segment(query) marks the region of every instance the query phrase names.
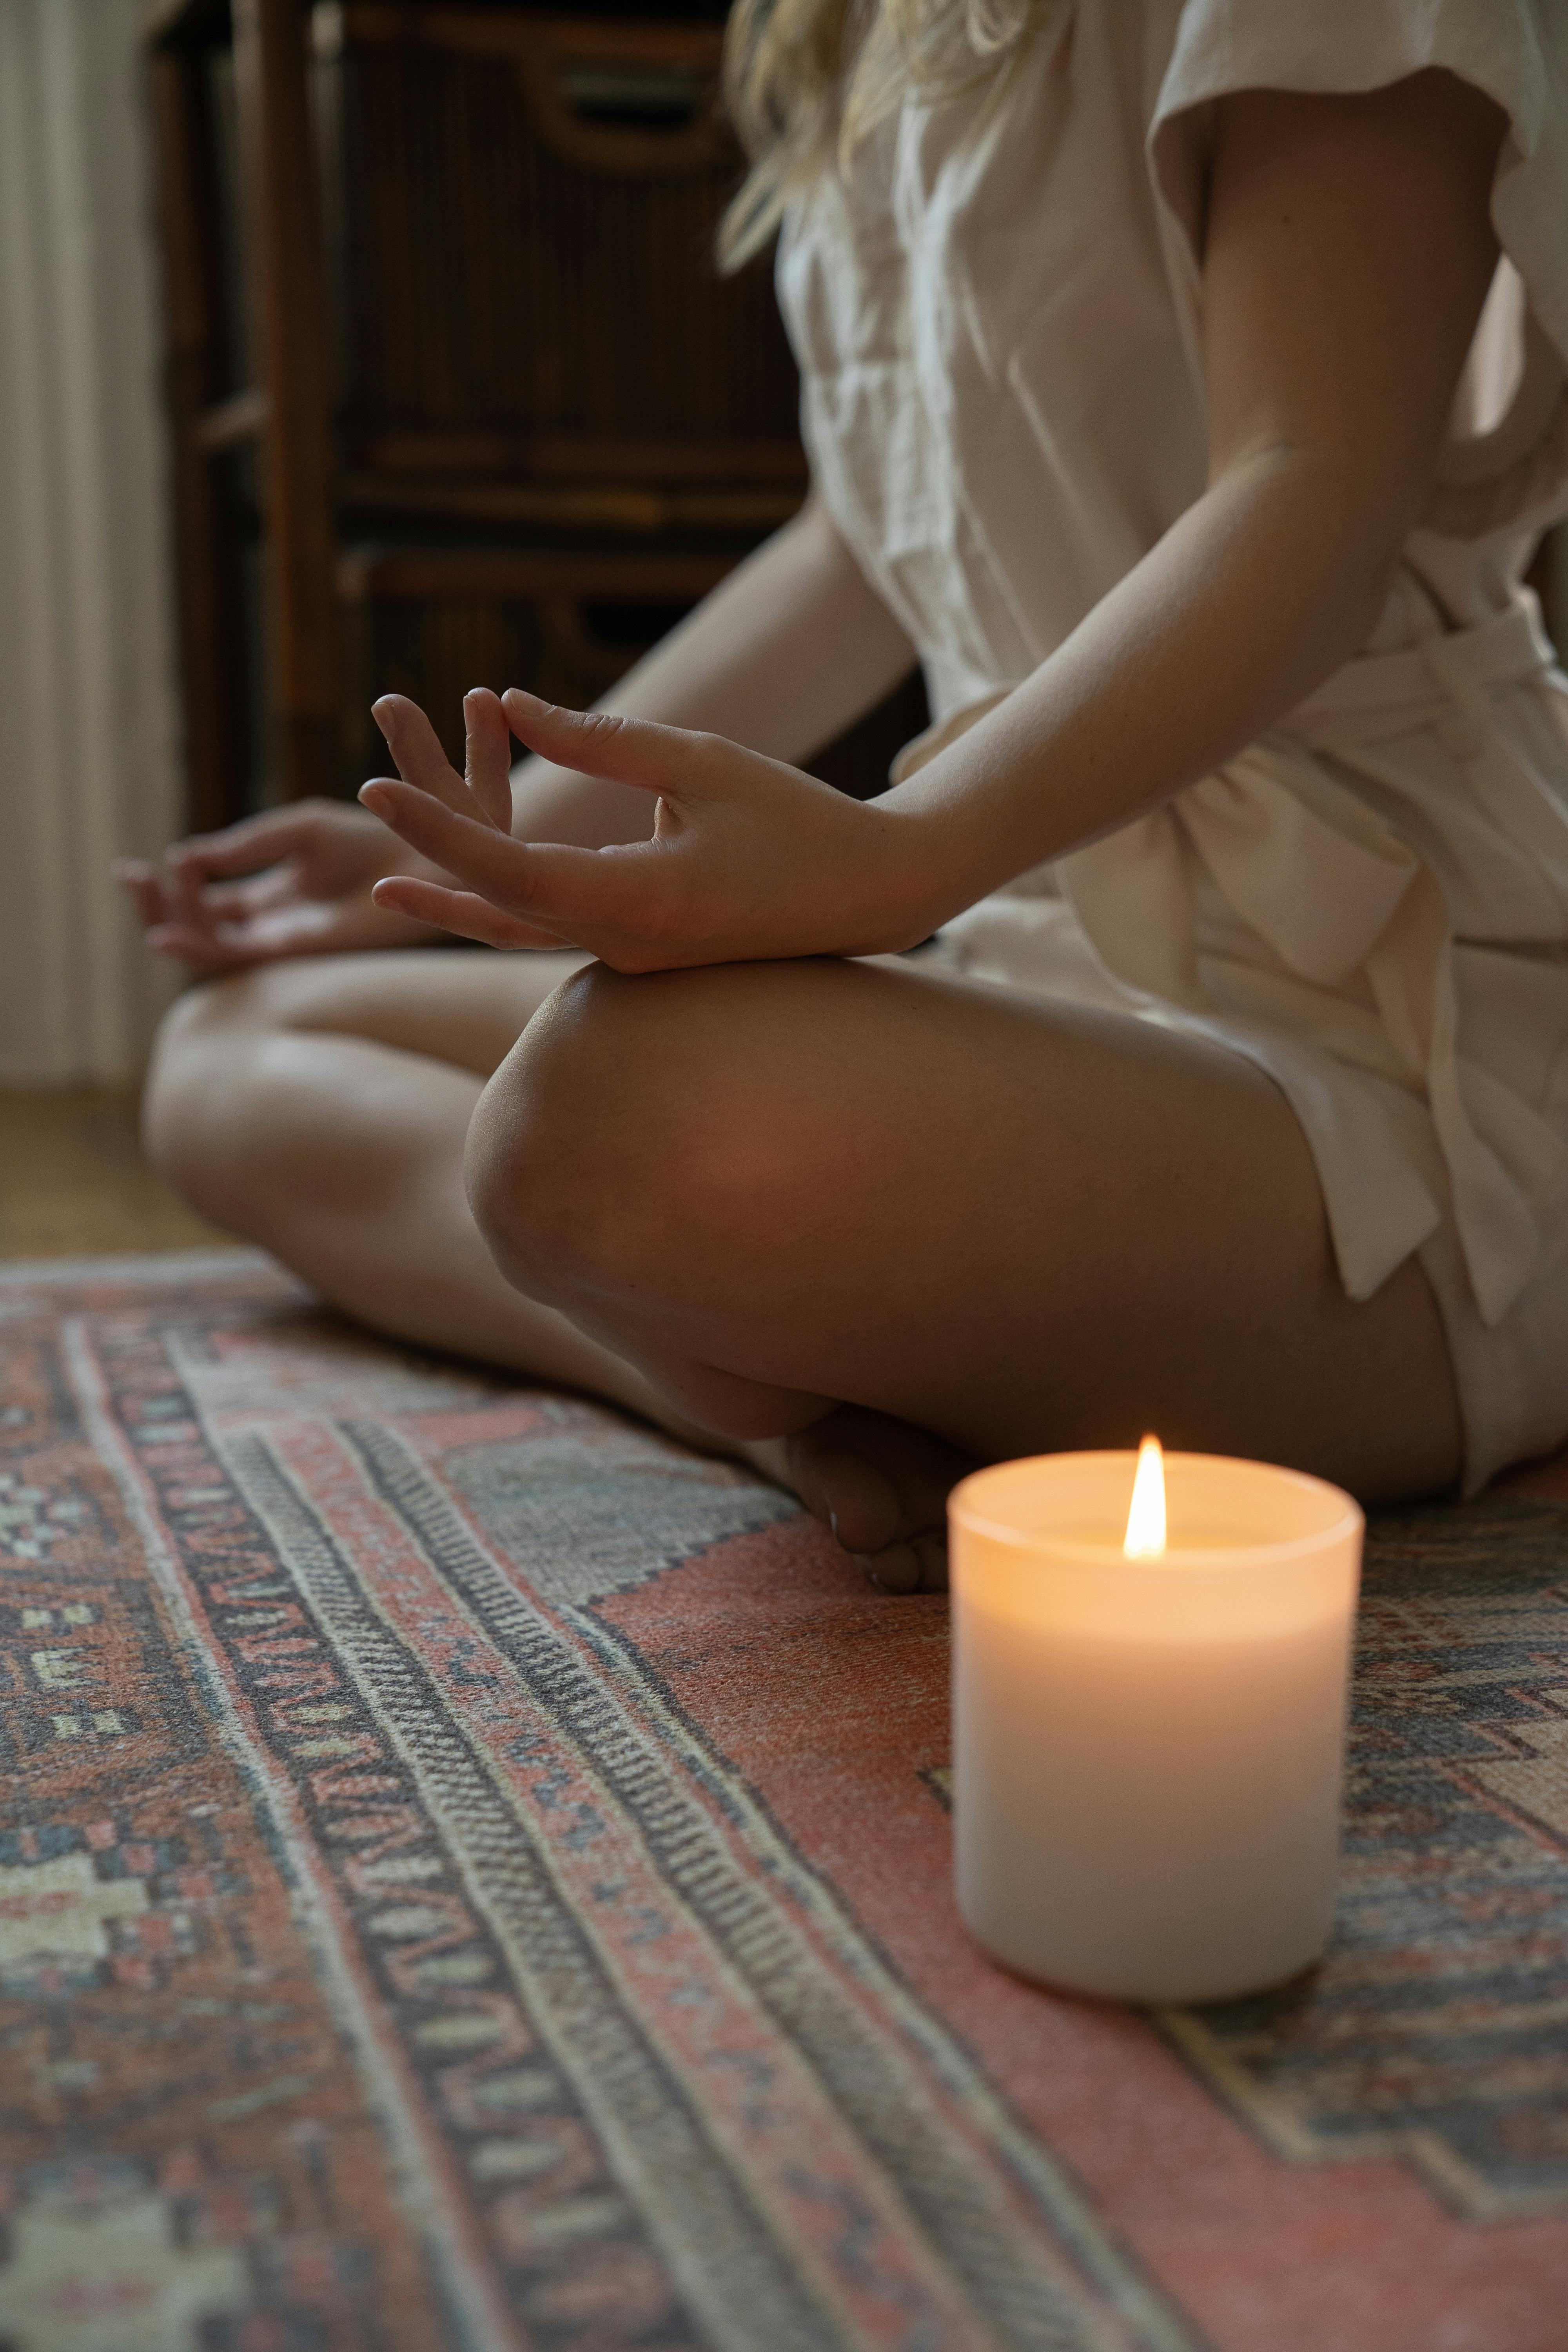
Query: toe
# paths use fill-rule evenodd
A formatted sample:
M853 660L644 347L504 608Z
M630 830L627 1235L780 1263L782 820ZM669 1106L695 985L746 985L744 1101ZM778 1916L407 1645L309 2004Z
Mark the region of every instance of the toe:
M842 1406L788 1441L792 1475L808 1507L826 1521L836 1511L850 1549L875 1550L901 1536L944 1524L946 1497L953 1484L975 1465L973 1458L927 1432L864 1408Z
M831 1529L846 1549L857 1555L879 1552L904 1532L899 1497L892 1482L866 1456L809 1431L790 1443L789 1460L793 1478L806 1507Z
M858 1558L870 1584L888 1594L942 1593L949 1588L946 1538L934 1529L886 1547L878 1553Z

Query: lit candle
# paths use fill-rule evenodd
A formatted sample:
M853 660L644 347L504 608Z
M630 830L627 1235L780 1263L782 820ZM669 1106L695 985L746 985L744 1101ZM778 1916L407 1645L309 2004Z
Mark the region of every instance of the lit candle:
M1350 1649L1364 1520L1350 1496L1310 1476L1246 1461L1173 1454L1164 1463L1149 1439L1136 1468L1131 1453L1063 1454L1000 1465L967 1477L950 1497L953 1648L953 1798L958 1907L978 1941L1013 1969L1066 1989L1148 2003L1233 1997L1282 1981L1321 1956L1331 1929Z

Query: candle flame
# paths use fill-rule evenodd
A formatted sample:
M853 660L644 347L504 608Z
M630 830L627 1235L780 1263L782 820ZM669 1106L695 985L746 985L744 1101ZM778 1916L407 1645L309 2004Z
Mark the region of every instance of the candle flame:
M1158 1438L1151 1434L1143 1437L1139 1453L1123 1547L1127 1558L1153 1558L1163 1556L1166 1546L1166 1508L1163 1454Z

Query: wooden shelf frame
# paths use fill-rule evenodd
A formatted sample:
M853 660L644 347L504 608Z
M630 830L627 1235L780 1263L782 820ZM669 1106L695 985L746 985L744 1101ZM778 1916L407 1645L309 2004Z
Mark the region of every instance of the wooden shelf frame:
M344 47L452 51L512 69L539 134L575 164L599 173L710 174L724 131L711 102L722 37L717 25L398 0L151 0L142 22L155 120L165 266L167 404L172 425L190 823L210 828L237 814L246 759L242 712L256 692L238 580L244 534L260 527L262 701L268 792L288 799L342 790L350 723L344 710L352 615L368 595L392 594L436 533L458 541L451 560L501 596L525 594L526 553L464 544L534 536L557 564L574 539L592 548L595 577L611 541L688 543L670 562L695 595L798 507L807 476L795 439L677 441L590 434L376 429L355 436L337 415L323 220L322 152L310 88ZM210 82L213 51L231 53L249 383L234 386L220 248L220 176ZM623 112L606 124L566 102L583 77L605 76L701 95L690 117L644 133ZM345 549L349 541L398 530L425 547L368 568Z

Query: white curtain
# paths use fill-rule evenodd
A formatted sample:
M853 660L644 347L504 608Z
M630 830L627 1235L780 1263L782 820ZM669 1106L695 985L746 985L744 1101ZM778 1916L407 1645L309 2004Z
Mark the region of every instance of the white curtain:
M157 278L148 130L136 37L141 0L0 0L0 1085L25 1086L125 1080L136 1075L171 981L144 952L108 869L113 856L160 850L176 828L180 789L165 462L159 412Z

